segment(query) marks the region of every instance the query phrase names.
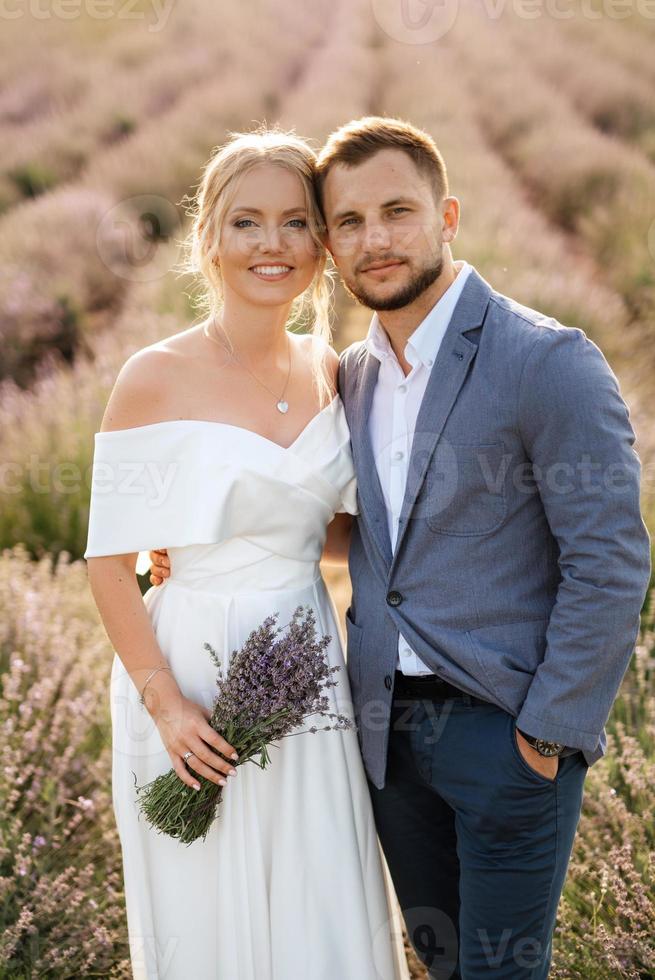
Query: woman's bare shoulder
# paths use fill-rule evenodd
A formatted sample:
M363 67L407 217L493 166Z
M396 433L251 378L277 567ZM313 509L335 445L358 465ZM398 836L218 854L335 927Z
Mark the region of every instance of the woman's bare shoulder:
M99 431L108 431L150 424L167 416L171 391L175 389L176 380L188 364L188 360L197 357L199 353L198 336L200 328L194 327L162 339L135 352L125 361L118 374L110 395Z
M339 355L332 346L323 339L319 337L315 337L311 334L299 335L304 346L308 359L310 359L316 344L321 353L329 375L335 389L337 385L339 364Z

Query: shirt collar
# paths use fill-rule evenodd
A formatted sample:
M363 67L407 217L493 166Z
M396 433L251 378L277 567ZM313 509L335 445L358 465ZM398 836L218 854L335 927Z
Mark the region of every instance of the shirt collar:
M429 369L435 360L438 350L466 281L473 267L466 261L459 260L453 264L459 271L451 284L435 304L408 339L404 353L407 360L413 367L420 362ZM387 335L379 320L377 313L373 313L365 343L367 350L380 361L389 356L396 358Z

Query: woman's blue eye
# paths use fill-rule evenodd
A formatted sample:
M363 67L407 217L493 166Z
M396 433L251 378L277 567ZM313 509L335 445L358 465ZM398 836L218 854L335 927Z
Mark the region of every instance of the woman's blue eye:
M246 227L249 225L254 225L254 220L246 218L242 219L238 219L234 224L235 227L240 228ZM295 227L306 227L307 223L304 219L296 218L290 220L287 224L292 226L295 222Z

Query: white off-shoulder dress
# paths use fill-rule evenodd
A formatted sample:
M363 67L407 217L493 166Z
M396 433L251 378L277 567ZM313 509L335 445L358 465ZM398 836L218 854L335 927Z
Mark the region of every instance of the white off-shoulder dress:
M295 735L276 743L268 770L246 762L225 786L219 815L206 837L188 846L153 830L138 811L135 777L139 787L171 768L171 760L117 653L113 657L110 698L113 745L112 787L114 811L121 842L131 962L135 980L402 980L407 977L398 910L378 842L355 729ZM339 665L338 686L328 690L333 710L353 716L340 627L318 565L328 524L336 512L357 513L356 490L347 423L339 395L305 426L288 449L243 427L207 420L174 420L96 434L86 557L139 552L138 570L147 569L149 548L168 547L172 577L143 596L160 647L184 695L209 707L216 692L217 669L203 645L208 641L220 655L226 671L229 656L265 617L278 611L282 627L299 604L314 608L318 632L333 636L326 654L331 665Z

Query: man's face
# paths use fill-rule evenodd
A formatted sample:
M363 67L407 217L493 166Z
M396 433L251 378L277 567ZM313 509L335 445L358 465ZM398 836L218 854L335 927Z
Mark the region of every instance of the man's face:
M457 207L453 218L453 197L438 203L429 181L403 150L383 149L363 163L353 167L337 164L330 169L324 183L323 201L328 235L327 244L347 289L356 300L374 310L394 310L407 306L421 295L440 275L443 265L443 243L453 239L457 229Z

